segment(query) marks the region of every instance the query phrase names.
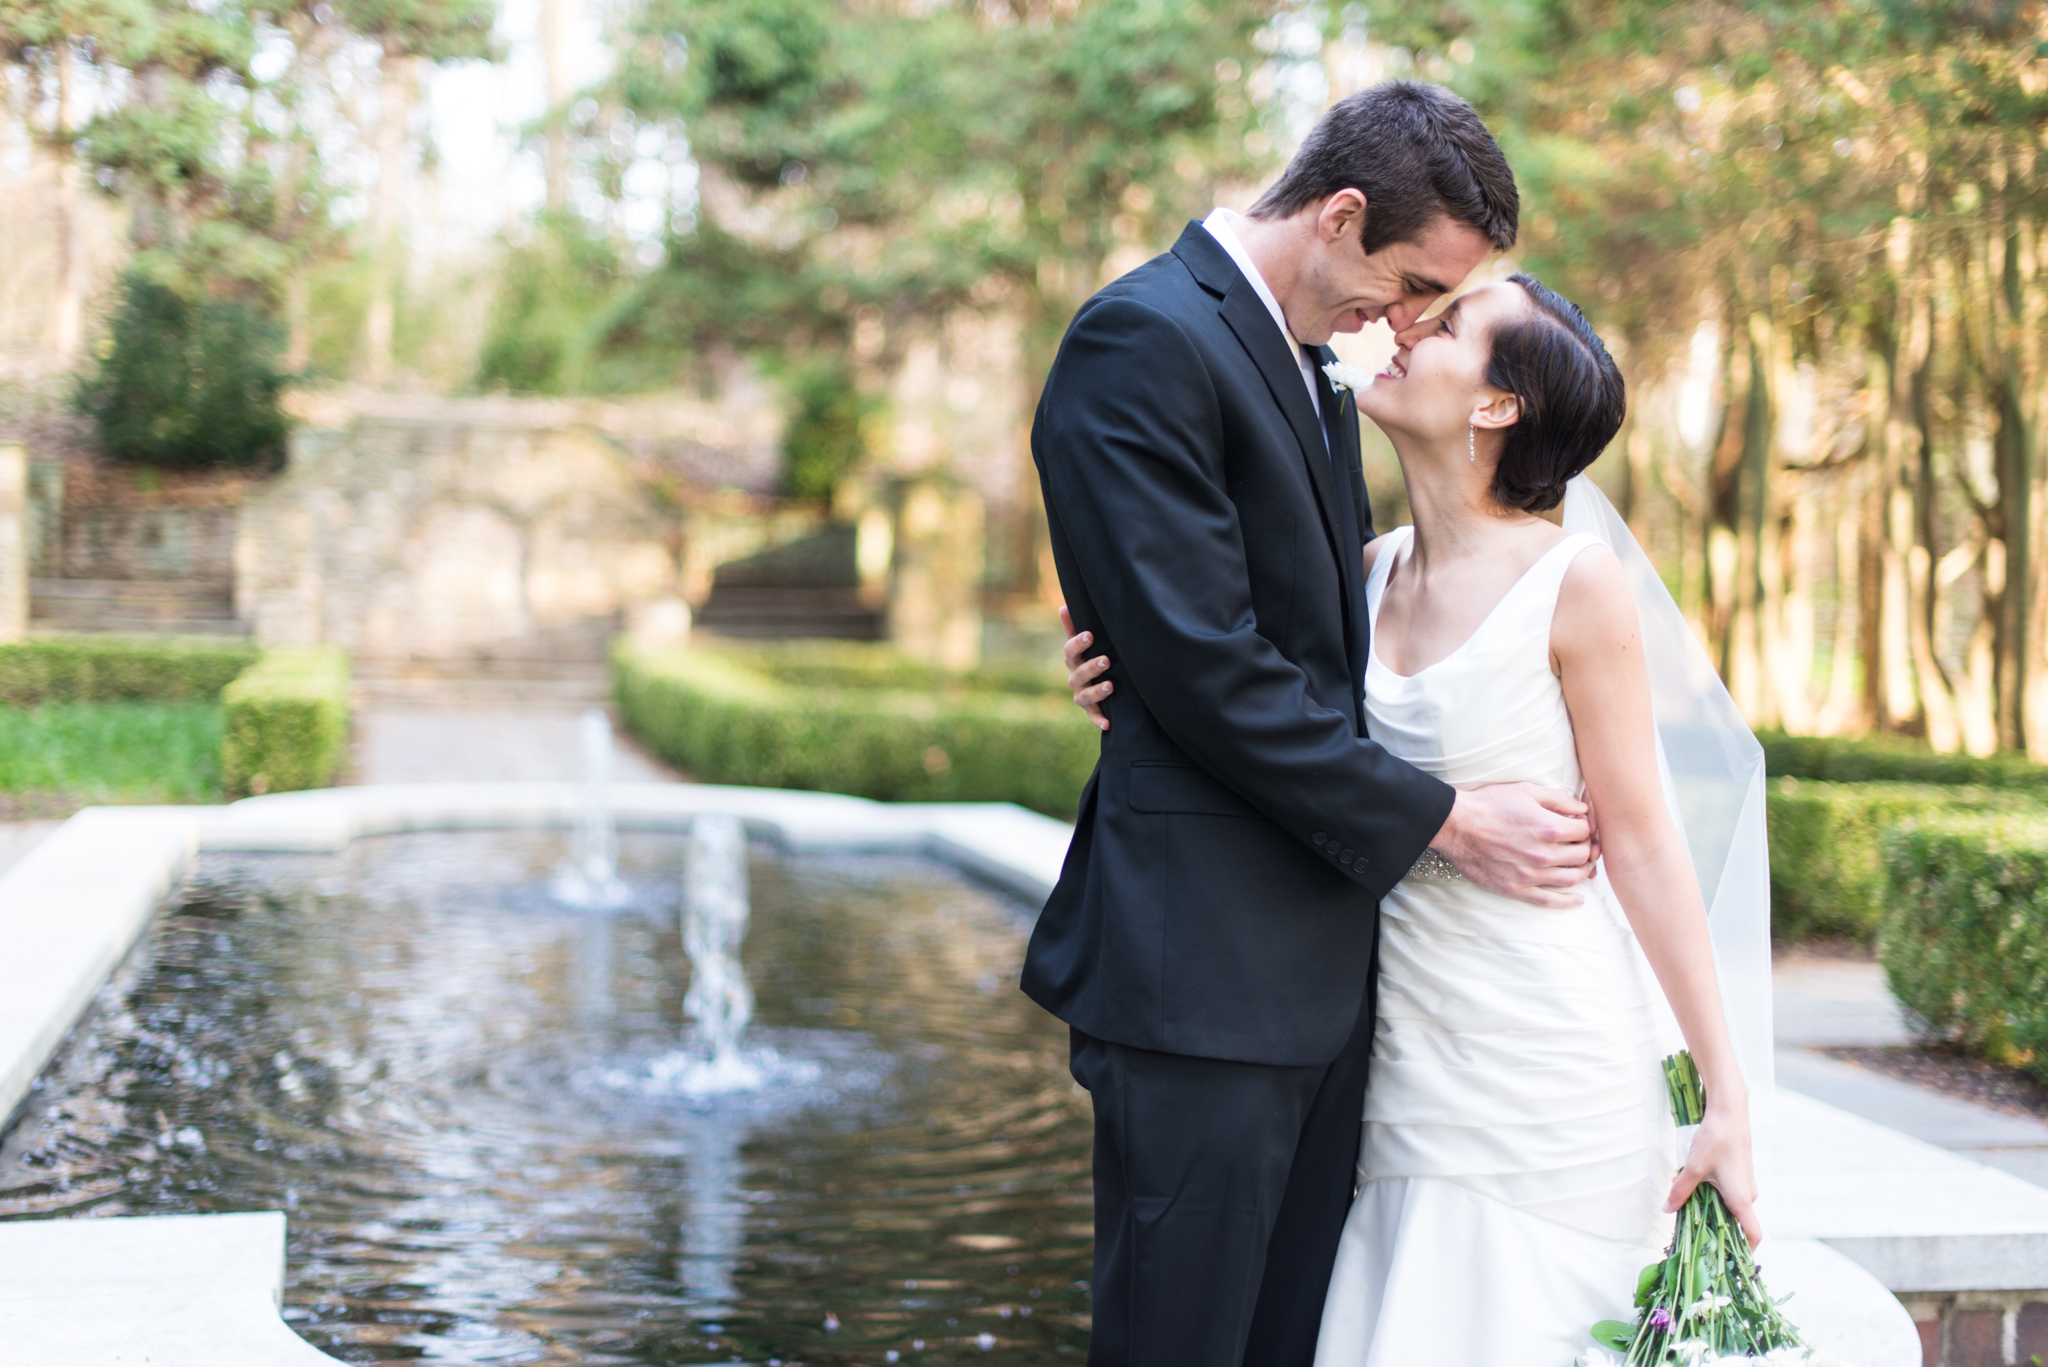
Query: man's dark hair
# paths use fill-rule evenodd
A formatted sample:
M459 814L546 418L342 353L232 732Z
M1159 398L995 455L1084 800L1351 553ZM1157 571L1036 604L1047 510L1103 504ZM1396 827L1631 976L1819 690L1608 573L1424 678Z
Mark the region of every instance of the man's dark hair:
M1479 230L1501 251L1513 247L1518 232L1519 198L1512 172L1492 135L1469 103L1439 85L1394 80L1371 87L1332 105L1306 138L1279 180L1266 190L1248 213L1255 218L1285 218L1346 188L1358 190L1367 201L1362 247L1370 254L1396 243L1415 241L1442 216Z
M1520 417L1507 429L1491 488L1492 495L1505 506L1538 513L1554 507L1563 499L1566 482L1589 466L1615 437L1626 413L1625 381L1600 338L1577 307L1528 274L1511 276L1533 306L1521 315L1502 321L1494 328L1485 379L1493 387L1516 395Z

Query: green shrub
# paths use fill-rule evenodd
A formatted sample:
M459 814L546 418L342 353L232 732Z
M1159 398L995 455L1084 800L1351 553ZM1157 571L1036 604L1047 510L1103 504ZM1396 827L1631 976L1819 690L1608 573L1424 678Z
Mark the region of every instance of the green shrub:
M0 793L29 800L30 807L60 816L81 805L108 802L202 802L218 800L222 712L217 702L54 702L26 708L0 707Z
M333 782L345 758L349 736L350 674L346 654L334 646L269 649L255 666L228 685L221 695L227 713L221 745L222 784L231 797L321 787Z
M1958 812L2034 810L2038 795L1970 786L1885 783L1828 783L1787 778L1771 780L1767 794L1773 937L1785 943L1835 936L1875 943L1887 893L1880 843L1886 831L1906 822Z
M243 301L205 298L194 300L133 274L124 281L107 352L78 392L78 407L94 419L104 451L117 460L161 467L244 467L266 469L281 465L289 423L279 403L286 378L277 368L284 332L275 320Z
M783 437L783 493L795 498L829 498L842 478L866 459L875 422L882 408L878 400L862 390L848 366L837 360L798 370L788 379L793 408Z
M812 688L880 689L909 692L983 692L1066 696L1065 673L1055 654L1042 661L1009 662L952 674L911 658L889 643L822 639L803 639L779 642L719 642L716 652L767 674L783 684Z
M0 646L0 703L23 707L45 703L111 701L216 702L222 688L256 661L258 649L247 641L209 637L125 636L82 633L34 637Z
M1064 697L974 692L913 693L891 689L804 686L775 679L754 659L704 648L653 651L622 643L614 652L614 694L629 729L664 759L704 781L831 791L891 801L1009 801L1069 820L1099 752L1099 735Z
M1813 737L1764 732L1758 736L1765 752L1767 773L1773 776L1840 782L1885 782L2002 787L2048 788L2048 765L2034 764L2018 754L1998 754L1986 757L1936 753L1909 739L1897 737Z
M1893 992L1906 1010L1930 1030L1986 1057L2023 1067L2048 1081L2048 813L2007 813L1931 818L1887 832L1882 849L1891 889L1883 925L1881 957Z

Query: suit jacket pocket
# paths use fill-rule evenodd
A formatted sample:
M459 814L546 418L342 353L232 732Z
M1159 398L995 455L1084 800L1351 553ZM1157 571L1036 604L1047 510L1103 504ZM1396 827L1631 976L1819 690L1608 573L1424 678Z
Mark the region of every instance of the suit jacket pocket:
M1247 818L1259 818L1261 814L1198 766L1139 760L1131 765L1128 790L1128 805L1135 811L1158 813L1195 814Z

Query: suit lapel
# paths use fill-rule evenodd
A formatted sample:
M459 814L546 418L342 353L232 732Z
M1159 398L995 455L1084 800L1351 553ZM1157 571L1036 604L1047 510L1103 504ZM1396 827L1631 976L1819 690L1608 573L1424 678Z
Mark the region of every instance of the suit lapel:
M1307 468L1331 550L1342 568L1342 520L1333 469L1323 432L1302 381L1299 364L1252 286L1239 275L1223 297L1219 312L1254 362L1295 435Z

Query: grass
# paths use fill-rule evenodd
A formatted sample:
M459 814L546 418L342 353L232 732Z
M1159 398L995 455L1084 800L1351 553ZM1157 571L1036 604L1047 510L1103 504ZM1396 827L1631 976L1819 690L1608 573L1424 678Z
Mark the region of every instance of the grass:
M185 803L220 801L220 755L224 709L216 703L99 702L95 703L49 703L25 708L0 706L0 803L16 815L61 815L80 806L106 802Z

